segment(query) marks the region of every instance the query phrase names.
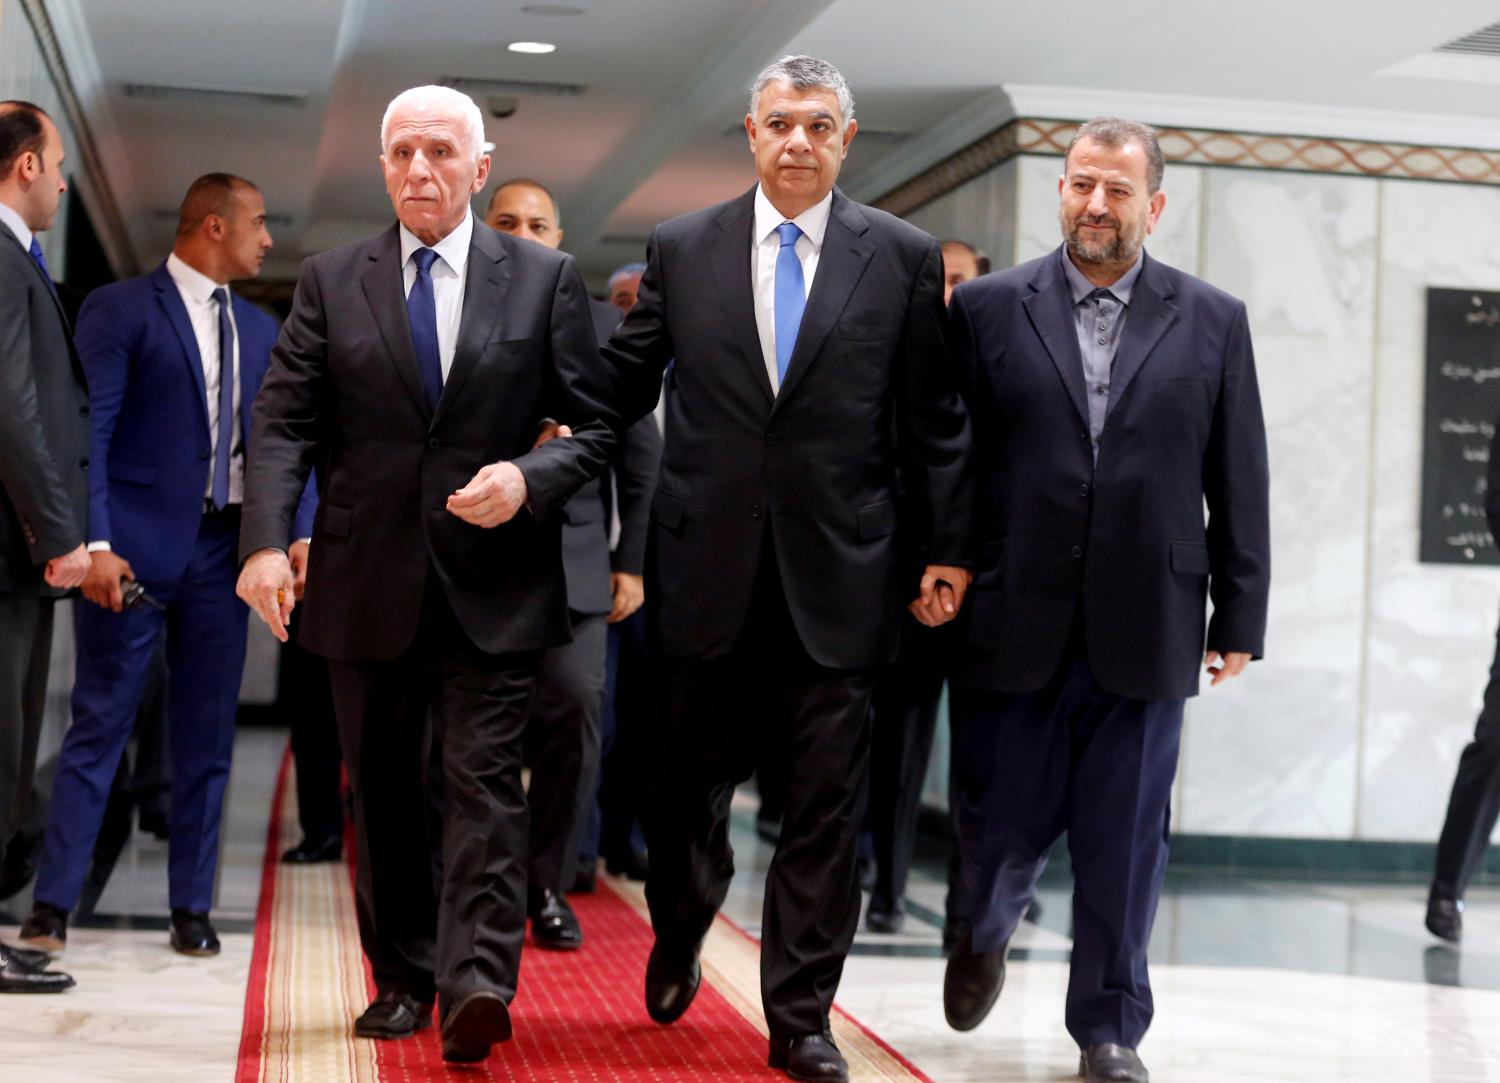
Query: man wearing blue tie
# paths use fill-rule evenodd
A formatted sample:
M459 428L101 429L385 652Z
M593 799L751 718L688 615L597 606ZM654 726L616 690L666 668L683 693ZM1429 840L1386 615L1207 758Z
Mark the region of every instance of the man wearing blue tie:
M61 752L32 911L22 928L23 941L51 952L63 948L68 914L78 902L118 761L129 736L154 650L164 634L169 666L168 705L172 771L169 853L171 945L184 955L214 955L220 946L210 922L224 790L228 778L247 631L247 610L234 594L248 414L278 332L275 320L227 290L230 281L256 276L271 241L262 197L252 183L216 172L193 181L182 203L173 253L149 275L102 287L89 296L80 312L77 344L92 392L89 551L91 564L76 617L77 668L72 700L73 721ZM134 581L164 608L126 604L122 587ZM310 506L294 533L296 539L310 535ZM292 556L305 568L306 544L296 544Z

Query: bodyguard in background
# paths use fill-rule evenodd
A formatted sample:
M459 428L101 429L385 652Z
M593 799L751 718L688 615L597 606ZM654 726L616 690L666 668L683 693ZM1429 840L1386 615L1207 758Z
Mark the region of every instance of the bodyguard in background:
M953 343L974 420L980 475L979 531L984 545L967 615L967 643L950 687L959 750L958 825L965 870L976 893L972 931L950 955L944 991L946 1017L957 1030L978 1026L1001 992L1006 946L1028 907L1051 846L1066 831L1075 877L1072 954L1065 1023L1083 1053L1079 1072L1091 1080L1147 1080L1136 1049L1153 1016L1146 950L1167 861L1168 810L1186 698L1198 692L1200 663L1219 685L1262 653L1270 575L1267 449L1246 311L1241 301L1147 256L1142 246L1164 209L1162 154L1152 128L1104 117L1083 125L1069 147L1059 185L1063 246L1043 258L960 285L952 297ZM1205 633L1205 598L1214 608Z
M246 645L247 611L234 592L250 406L264 373L278 329L275 320L229 290L229 282L255 277L271 244L261 192L243 178L212 172L193 181L182 200L173 251L154 272L94 290L81 308L77 340L92 397L89 544L91 567L82 587L88 602L75 609L77 659L70 726L61 751L31 913L21 928L23 941L46 950L62 949L69 915L79 901L115 774L163 636L167 654L167 708L172 777L169 822L170 943L181 954L216 954L220 945L209 918L217 871L220 829ZM124 604L123 586L138 582L161 607Z
M1462 914L1466 889L1479 868L1500 813L1500 641L1472 741L1461 754L1442 831L1438 842L1426 918L1427 929L1441 939L1456 942L1462 938ZM1500 423L1491 442L1487 471L1486 512L1491 534L1500 539Z
M967 585L973 481L969 427L947 354L940 246L916 227L843 197L834 183L856 129L851 92L840 73L825 61L799 55L771 63L754 81L745 127L760 183L729 202L671 220L654 230L638 301L605 350L628 388L626 416L637 417L657 402L667 361L673 361L662 471L653 503L654 593L668 699L647 826L650 866L646 892L656 938L646 972L647 1011L661 1024L681 1017L699 989L699 948L728 889L733 867L727 821L733 789L762 761L785 765L789 792L780 840L767 877L761 958L762 996L771 1041L769 1063L798 1079L846 1079L847 1066L829 1034L829 1011L859 919L855 845L868 765L870 696L876 668L893 659L907 605L929 624L944 623L957 612ZM908 534L925 563L914 570L897 556ZM898 474L910 503L898 504Z
M643 566L650 493L654 488L663 443L654 417L647 416L627 429L613 470L621 495L621 545L611 554L607 475L584 484L562 507L562 548L573 640L544 652L526 739L530 776L527 798L531 816L528 861L527 907L533 941L544 948L575 949L583 944L583 932L565 896L575 881L577 856L593 799L599 770L608 627L630 617L644 602ZM515 179L501 183L491 195L485 221L497 230L557 249L563 238L558 203L550 191L535 180ZM589 298L596 340L602 347L620 321L621 312L610 304Z
M46 696L55 600L82 583L89 566L85 534L88 507L89 405L84 373L36 233L52 228L66 183L62 168L65 154L59 130L40 108L26 101L0 101L0 646L0 864L8 841L22 824L31 787ZM44 957L0 944L0 993L58 992L75 984L67 974L43 972Z

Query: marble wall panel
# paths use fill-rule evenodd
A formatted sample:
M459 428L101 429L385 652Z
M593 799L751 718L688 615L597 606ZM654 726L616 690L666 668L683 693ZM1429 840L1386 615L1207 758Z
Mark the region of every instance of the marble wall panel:
M906 219L939 239L956 239L968 241L989 256L995 268L1009 266L1014 261L1017 160L1011 160L909 214Z
M1360 837L1432 841L1438 833L1459 751L1470 737L1495 644L1496 611L1500 600L1500 569L1418 564L1422 410L1425 366L1425 290L1431 286L1500 289L1500 191L1486 187L1390 180L1381 182L1380 291L1370 631L1366 697L1368 702L1358 832Z
M1204 691L1189 707L1177 829L1195 833L1348 838L1354 829L1358 746L1375 304L1378 194L1376 182L1351 178L1212 169L1206 179L1203 277L1245 301L1250 318L1270 451L1273 586L1265 657L1242 680Z

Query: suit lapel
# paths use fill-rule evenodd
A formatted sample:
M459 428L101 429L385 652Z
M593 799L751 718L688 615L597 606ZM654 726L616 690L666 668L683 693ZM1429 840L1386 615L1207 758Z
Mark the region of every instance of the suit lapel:
M797 338L777 400L777 406L793 392L814 360L858 284L875 250L875 244L867 238L868 222L858 207L835 189L830 214L816 273L799 328Z
M1170 300L1174 293L1168 279L1143 252L1143 264L1134 289L1111 373L1111 386L1108 413L1112 412L1164 334L1178 318L1178 309Z
M369 261L361 276L361 286L368 305L399 379L424 417L430 416L425 392L421 384L409 328L400 252L398 227L392 226L376 243L369 256Z
M251 430L251 413L255 396L264 373L258 363L252 365L250 359L263 357L269 352L260 350L255 317L249 313L250 303L231 291L229 295L233 309L239 349L238 365L236 374L240 392L240 419L242 436L248 436Z
M205 434L209 431L207 395L202 359L193 327L179 291L164 262L151 275L158 302L182 347L184 361L198 392L197 400L200 408L200 415Z
M32 258L26 247L21 245L19 239L5 223L0 222L0 236L8 238L20 249L32 271L46 287L65 329L69 331L71 340L72 327L56 289L55 283L51 282Z
M1023 306L1034 329L1043 343L1082 421L1087 425L1089 420L1083 366L1075 328L1071 290L1058 260L1067 258L1060 247L1051 259L1045 261L1030 285L1034 292L1023 300Z
M467 262L462 314L453 362L432 420L436 425L472 374L487 343L499 312L511 272L502 243L497 234L476 219Z
M720 308L729 322L731 335L737 342L752 379L770 406L774 396L762 353L755 315L755 302L751 272L751 250L754 215L754 188L749 193L732 202L716 221L718 231L711 246L711 260L714 278L720 294Z

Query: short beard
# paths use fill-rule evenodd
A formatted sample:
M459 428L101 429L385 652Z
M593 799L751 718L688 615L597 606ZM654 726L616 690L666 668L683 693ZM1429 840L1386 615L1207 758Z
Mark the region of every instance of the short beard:
M1144 221L1140 222L1133 231L1128 231L1120 225L1117 219L1109 219L1108 224L1114 224L1116 234L1110 241L1102 243L1090 243L1084 239L1080 224L1084 217L1070 221L1065 208L1059 210L1059 218L1068 254L1079 264L1103 267L1131 266L1139 256L1145 238Z

